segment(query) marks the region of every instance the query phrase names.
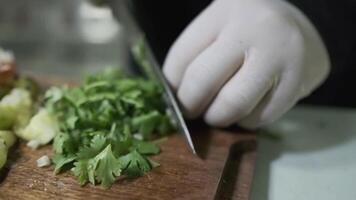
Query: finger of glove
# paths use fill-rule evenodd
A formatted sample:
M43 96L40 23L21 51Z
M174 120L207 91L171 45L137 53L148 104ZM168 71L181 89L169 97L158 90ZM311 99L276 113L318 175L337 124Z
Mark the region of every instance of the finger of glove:
M281 75L281 79L279 81L271 91L263 99L255 109L247 116L239 122L239 125L245 128L250 129L254 129L271 123L282 116L286 112L293 107L300 98L299 91L300 83L300 79L299 75L291 71Z
M189 66L185 73L178 91L178 97L185 110L187 116L193 118L200 115L214 98L222 86L229 80L242 64L244 57L244 48L238 44L233 44L228 40L219 39L207 49L198 56Z
M213 15L214 11L214 7L210 6L199 15L183 32L178 38L169 51L163 66L163 71L167 79L173 88L176 89L179 87L185 71L191 62L204 50L213 43L217 36L221 26L220 22L219 17Z
M246 54L245 62L241 68L225 85L221 90L205 114L205 121L209 124L215 126L227 126L232 124L247 116L255 107L272 86L272 80L275 73L272 63L260 56L252 53Z

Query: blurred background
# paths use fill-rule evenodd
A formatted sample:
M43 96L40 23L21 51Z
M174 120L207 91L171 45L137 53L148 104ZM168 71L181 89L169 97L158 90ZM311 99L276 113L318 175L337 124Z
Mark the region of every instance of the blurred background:
M70 79L75 79L84 74L99 70L103 67L108 66L127 66L128 50L128 45L125 39L123 28L115 19L111 10L107 7L97 7L85 0L15 0L0 0L0 47L10 50L14 52L19 70L26 73L34 73L44 75L56 75L64 76Z

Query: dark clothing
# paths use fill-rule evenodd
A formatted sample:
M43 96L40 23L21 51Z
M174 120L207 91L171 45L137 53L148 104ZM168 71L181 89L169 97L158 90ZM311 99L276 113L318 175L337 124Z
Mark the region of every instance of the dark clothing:
M303 11L308 16L319 31L328 49L332 63L332 70L331 74L326 82L310 96L301 102L324 105L345 106L349 106L356 107L356 90L352 91L356 86L356 27L356 0L350 0L336 1L328 0L290 0L290 2ZM154 0L150 1L144 0L132 0L136 16L150 43L159 61L163 62L168 49L181 32L197 14L201 12L212 0L181 0L177 1L159 0Z
M327 81L316 91L303 102L317 103L326 105L347 106L356 107L356 94L355 90L356 86L356 8L356 0L350 0L335 1L329 0L315 0L311 1L305 0L293 0L292 2L306 14L317 28L327 46L331 58L332 66L332 71Z

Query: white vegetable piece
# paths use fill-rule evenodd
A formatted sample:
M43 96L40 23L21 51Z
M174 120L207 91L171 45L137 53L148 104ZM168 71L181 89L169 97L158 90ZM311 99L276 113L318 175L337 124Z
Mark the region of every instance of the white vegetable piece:
M31 105L32 101L31 103L30 93L27 90L19 88L16 88L12 90L9 95L6 95L0 102L2 106L20 107L27 106Z
M45 155L41 157L36 161L37 163L37 167L45 167L50 165L51 163L51 162L48 156L46 155Z
M58 123L57 123L56 119L49 114L45 109L41 109L30 121L28 125L21 131L20 130L19 136L24 139L28 141L33 141L28 145L35 144L34 140L35 141L39 143L37 144L44 145L50 142L55 136L59 131Z
M133 137L138 140L143 140L143 138L142 134L138 133L134 133L136 134L133 134Z
M36 140L30 140L27 144L27 146L34 150L37 149L40 145L40 143Z

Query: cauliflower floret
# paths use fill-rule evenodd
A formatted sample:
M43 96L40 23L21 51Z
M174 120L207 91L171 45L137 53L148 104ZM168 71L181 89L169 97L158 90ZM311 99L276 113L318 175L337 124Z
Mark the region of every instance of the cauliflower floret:
M46 167L51 165L51 162L48 156L46 155L45 155L41 157L37 160L37 167Z

